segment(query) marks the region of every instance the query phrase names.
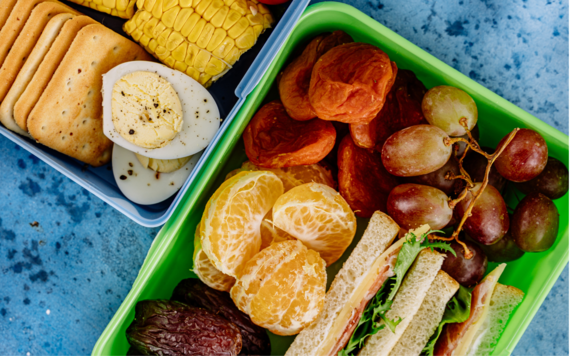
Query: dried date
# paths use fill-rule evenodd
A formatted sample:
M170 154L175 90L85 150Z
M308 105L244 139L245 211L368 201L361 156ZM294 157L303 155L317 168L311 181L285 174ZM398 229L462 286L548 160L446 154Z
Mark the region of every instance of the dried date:
M231 356L238 355L242 347L242 339L240 331L237 326L223 318L207 310L189 306L175 301L161 300L147 300L137 303L135 311L135 318L126 331L128 341L140 353L144 355L218 355Z
M254 324L247 315L239 310L231 299L229 293L218 291L209 287L197 279L190 278L181 281L174 290L171 299L191 306L200 307L222 317L236 325L240 329L243 344L241 354L244 355L265 355L270 354L271 350L270 341L265 329Z

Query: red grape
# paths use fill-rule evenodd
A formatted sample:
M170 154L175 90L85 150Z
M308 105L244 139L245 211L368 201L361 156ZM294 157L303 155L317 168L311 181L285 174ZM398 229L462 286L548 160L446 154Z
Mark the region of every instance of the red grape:
M389 137L384 144L382 151L382 161L386 169L393 175L405 177L427 174L435 171L443 166L450 158L452 151L452 146L445 144L444 140L449 137L444 131L437 127L432 125L415 125L397 132Z
M529 194L533 192L539 192L554 200L563 196L569 191L569 172L567 167L560 161L553 157L549 157L545 168L538 176L526 182L518 183L515 186L524 193Z
M478 242L487 245L495 243L506 234L509 229L509 218L505 201L498 190L490 185L487 186L481 195L477 200L471 212L471 216L467 218L463 226L464 231L471 237ZM474 188L468 192L466 197L456 206L455 210L458 220L463 217L469 205L474 198L474 193L478 193L481 187L481 183L476 183Z
M558 233L559 225L559 214L557 209L553 202L547 197L540 193L536 192L528 195L518 204L513 215L511 232L516 243L520 249L526 252L541 252L549 249L554 243Z
M473 257L470 259L465 259L463 252L463 248L458 242L452 241L451 246L457 255L455 257L450 251L446 252L446 257L441 268L463 286L468 287L472 286L480 282L484 275L488 264L488 258L480 247L471 241L466 241L464 242L469 250L473 253Z
M467 93L462 90L452 86L442 86L431 88L424 96L422 103L422 112L429 123L440 128L451 136L460 136L465 134L473 128L477 122L478 114L476 105L473 99ZM461 119L465 119L467 126L467 130L460 122Z
M453 211L448 204L448 198L446 194L440 190L436 188L424 185L414 184L403 184L394 188L389 194L387 205L388 214L404 229L413 229L427 223L431 229L437 230L445 227L451 219Z
M455 187L457 180L451 180L445 179L446 174L450 172L455 175L459 175L460 173L459 166L456 158L452 156L444 166L437 170L433 172L419 176L409 177L404 178L405 181L409 183L414 183L421 184L434 187L443 191L446 195L450 196L454 193Z
M467 155L463 162L463 166L464 168L470 176L473 182L483 182L488 161L484 156L476 152L472 152ZM488 184L494 186L497 190L502 191L506 183L506 179L500 175L494 165L491 168L489 175L489 180ZM493 150L487 147L481 147L481 149L487 153L492 154Z
M500 174L508 180L515 182L524 182L532 179L540 174L546 166L548 158L548 148L545 141L541 135L534 131L529 129L520 129L512 140L495 162L495 166ZM497 147L501 147L509 135L507 135L501 141Z
M508 231L499 241L492 245L480 245L481 248L485 253L490 261L499 263L508 262L518 259L523 256L525 252L520 249L515 242L510 231ZM513 223L511 218L511 220L511 230Z

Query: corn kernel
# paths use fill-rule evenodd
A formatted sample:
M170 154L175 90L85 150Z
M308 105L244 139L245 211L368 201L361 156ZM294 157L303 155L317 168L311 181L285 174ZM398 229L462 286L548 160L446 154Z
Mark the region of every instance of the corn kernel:
M133 21L129 21L125 23L123 28L126 33L129 34L136 29L136 23Z
M143 34L139 40L139 41L143 46L147 46L149 44L150 38L150 37L145 34Z
M144 23L143 30L144 34L148 36L149 38L153 38L155 37L154 30L159 21L157 18L153 18L150 20L145 24Z
M137 27L139 27L144 23L145 23L148 21L152 18L152 14L149 12L145 11L141 11L140 20L140 24L137 23Z
M186 71L186 74L195 80L198 80L200 75L200 72L193 67L191 66L189 66Z
M175 61L172 56L171 56L167 57L167 58L163 60L164 64L168 65L167 66L172 68L174 65Z
M180 10L180 7L176 6L166 11L163 15L161 21L168 27L173 27L176 18Z
M182 42L177 48L172 51L172 57L177 61L183 62L185 59L188 46L188 43L186 42ZM186 70L181 70L184 71Z
M197 54L198 56L199 49L198 47L192 44L191 43L188 47L185 60L185 63L192 67L194 66L194 64Z
M203 0L195 7L195 11L199 14L202 15L211 4L212 2L212 0Z
M185 72L188 66L184 63L184 62L176 61L174 65L174 69L178 70L182 72Z
M206 24L205 20L201 18L196 25L189 35L187 40L195 44Z
M179 2L178 0L164 0L163 5L163 11L167 11L176 6L180 3Z
M194 67L200 72L204 72L205 68L211 57L211 55L208 51L200 50L197 55L194 63Z
M156 0L145 0L144 5L144 9L150 13L152 13L152 11L156 2Z
M259 25L263 25L264 21L264 19L263 14L259 13L255 14L257 15L247 15L246 17L248 20L250 25L252 26Z
M232 9L236 11L241 15L244 16L248 13L248 9L247 5L243 3L244 2L237 0L239 1L235 1L230 7Z
M152 10L152 15L157 18L159 19L162 17L163 13L163 0L156 0L156 2Z
M103 6L104 6L110 9L114 8L116 4L115 5L115 0L103 0Z
M162 61L163 60L167 58L170 53L170 52L167 51L165 47L161 46L157 46L155 52L156 55L158 59Z
M127 0L117 0L116 5L116 7L117 11L121 11L122 12L126 11L129 4L129 1Z
M217 75L223 72L223 71L226 67L226 65L224 62L217 58L211 58L211 59L208 63L205 69L205 73L206 73L213 76Z
M203 85L206 86L206 82L207 84L212 77L213 76L203 73L202 73L199 78L198 82Z
M178 47L184 40L184 38L180 33L173 31L170 35L168 39L167 44L166 46L167 50L172 51Z
M221 28L230 10L228 6L224 6L217 12L211 20L211 23L217 28Z
M263 25L257 25L253 26L254 35L256 39L258 38L263 31L264 29Z
M203 18L207 21L210 21L217 12L223 7L224 7L224 4L222 0L213 0L212 3L203 14Z
M150 51L150 52L154 53L155 52L158 45L158 41L157 43L156 39L151 39L151 41L149 43L148 47Z
M136 41L138 41L143 34L142 30L138 29L136 29L132 32L131 37Z
M157 41L160 46L165 47L166 47L166 43L169 36L172 31L171 29L166 29L157 37Z
M180 0L180 6L184 8L192 8L192 0Z
M188 37L198 22L201 18L197 13L193 13L186 22L181 30L181 34L185 37Z
M182 28L184 24L188 19L193 12L193 9L189 8L182 8L175 20L174 25L173 27L175 31L181 31Z
M249 29L249 23L247 19L243 17L233 26L228 30L228 34L231 38L235 39L239 37L248 27Z
M222 42L212 53L215 56L219 58L225 58L234 47L235 46L235 42L232 38L228 37L226 37Z
M252 47L255 43L256 38L252 27L248 27L244 33L239 37L235 40L236 44L236 46L240 49L246 49L246 50Z
M222 26L223 29L227 31L228 30L237 23L241 16L238 11L233 10L229 10L228 14Z
M112 9L103 5L98 5L97 8L97 10L105 13L110 14Z
M208 51L213 52L215 48L217 48L222 42L226 36L226 31L220 28L216 28L206 48Z
M199 38L196 42L196 45L201 48L205 49L210 41L215 29L213 25L207 22Z
M146 1L142 0L137 0L136 3L137 8L139 9L143 9L144 5L144 2Z
M158 38L158 37L167 27L161 22L159 22L154 29L152 38Z
M241 54L240 50L238 48L234 46L227 56L223 58L224 61L231 65L233 65L239 58Z

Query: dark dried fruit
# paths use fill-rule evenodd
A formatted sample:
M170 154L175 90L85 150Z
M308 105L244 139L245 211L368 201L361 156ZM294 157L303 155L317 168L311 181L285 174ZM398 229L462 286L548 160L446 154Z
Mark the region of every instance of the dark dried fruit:
M340 193L348 203L357 216L367 218L371 217L374 212L378 210L387 212L386 204L390 191L399 184L398 179L387 172L382 163L380 153L378 152L371 152L355 145L350 135L346 135L339 146L338 155L338 165L339 171L338 175L339 189Z
M175 301L161 300L149 300L136 303L135 318L126 331L128 341L140 354L149 355L224 355L230 356L238 355L242 347L242 338L239 330L233 323L204 309L189 306Z
M318 163L333 149L336 137L336 131L331 123L318 119L301 122L290 118L280 101L273 101L263 106L252 119L246 128L243 135L246 153L250 161L255 165L268 168L279 168Z
M317 117L309 102L309 98L308 93L313 66L322 55L334 47L344 43L352 42L352 38L342 31L336 31L331 34L317 36L309 43L300 56L291 62L282 73L278 86L281 100L291 118L301 121L305 121Z
M412 71L399 69L394 84L386 97L386 101L382 109L374 119L368 124L351 124L350 129L354 142L360 147L381 150L382 146L386 139L394 133L410 126L422 124L428 124L422 113L421 105L423 97L427 90L423 83L417 79L415 75Z
M246 355L267 355L271 353L271 347L269 338L264 328L259 327L252 322L248 316L239 310L231 299L229 293L218 291L209 287L197 279L190 278L181 281L174 290L171 299L188 305L203 308L212 312L222 317L236 325L240 329L242 337L242 347L241 354Z
M315 65L312 72L309 90L309 97L310 103L318 117L324 120L330 120L356 124L367 124L378 114L384 104L386 96L394 83L397 71L396 63L390 61L388 55L373 45L362 43L349 43L335 47L323 55Z

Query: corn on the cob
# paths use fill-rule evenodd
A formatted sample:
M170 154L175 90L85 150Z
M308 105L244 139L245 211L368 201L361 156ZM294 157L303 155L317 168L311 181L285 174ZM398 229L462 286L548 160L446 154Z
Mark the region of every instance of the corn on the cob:
M106 13L115 16L126 19L131 19L135 13L135 8L136 0L69 0L80 5L92 8L92 9Z
M123 27L126 33L167 66L184 72L206 87L227 72L243 53L252 47L261 33L272 25L273 19L268 9L256 0L137 0L137 11L131 20L127 21Z

